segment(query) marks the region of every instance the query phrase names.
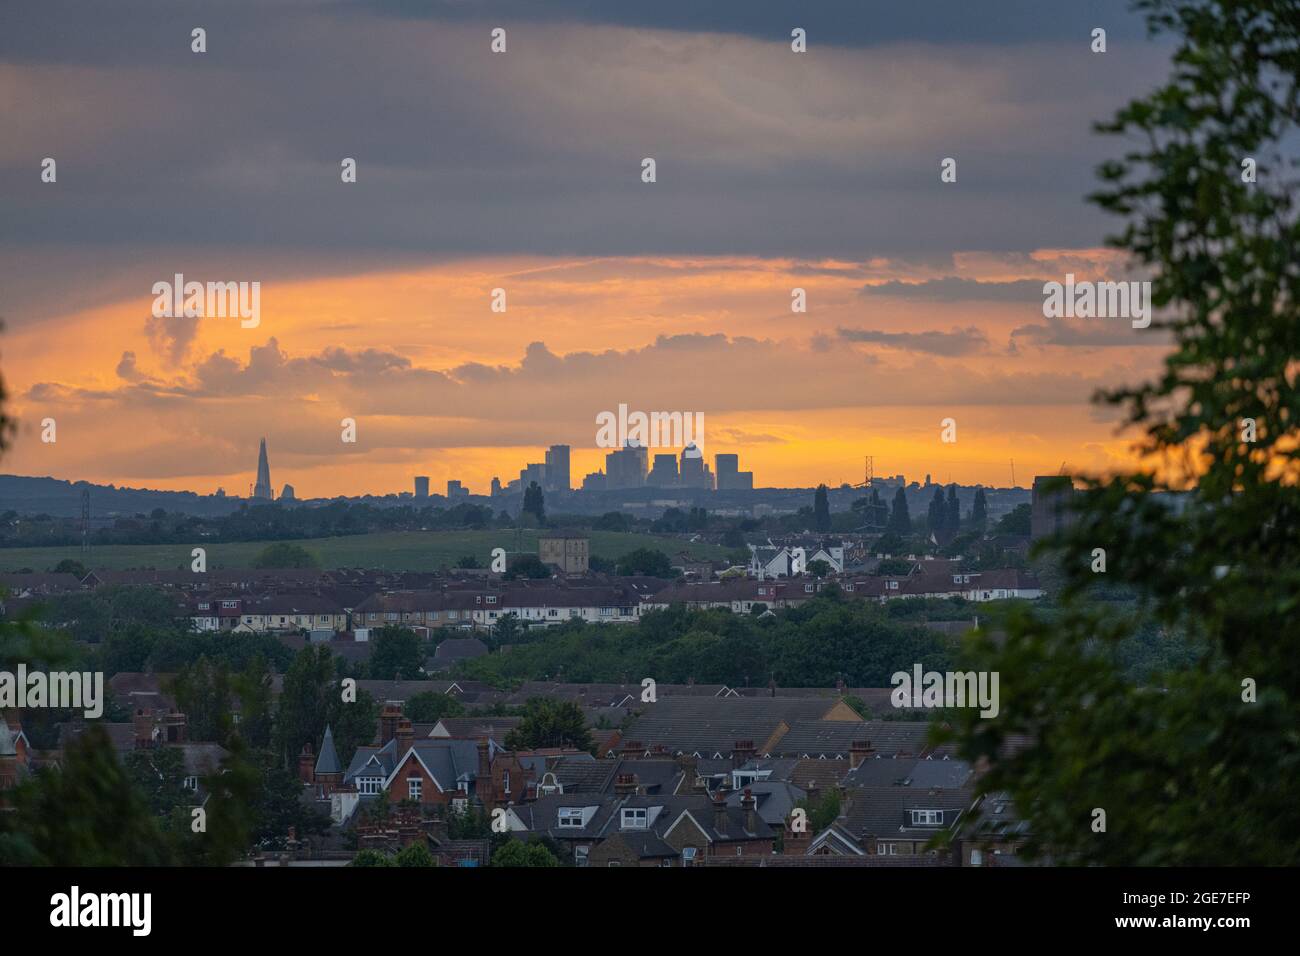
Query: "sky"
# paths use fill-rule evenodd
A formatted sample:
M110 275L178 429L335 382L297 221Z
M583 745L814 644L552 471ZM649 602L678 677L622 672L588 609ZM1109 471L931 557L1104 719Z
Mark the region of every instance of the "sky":
M1115 413L1089 401L1095 391L1153 377L1169 341L1120 319L1044 319L1043 282L1131 278L1128 262L1105 241L1123 225L1088 202L1098 164L1125 148L1092 126L1164 79L1169 55L1122 2L959 2L657 2L414 0L117 0L113 3L51 1L0 6L0 364L19 431L0 471L141 487L247 494L265 436L276 488L290 482L300 497L410 491L413 475L460 480L480 494L560 442L572 445L574 482L604 465L595 417L618 409L704 413L706 456L734 451L760 487L861 481L866 455L878 474L1005 486L1043 474L1107 470L1133 462ZM153 285L180 273L189 281L260 282L260 321L154 316ZM956 182L940 181L943 159L956 159ZM206 30L206 53L191 51L193 28ZM806 30L807 52L791 50L792 29ZM505 29L506 52L491 52L492 29ZM1106 53L1091 52L1095 27L1106 29ZM356 182L341 181L343 159L356 159ZM56 160L56 182L42 182L43 159ZM793 289L805 290L806 312L791 311ZM655 183L641 181L644 158L655 159ZM45 418L55 419L56 441L40 440ZM505 289L505 312L492 311L493 289ZM355 420L356 442L343 442L343 419ZM943 442L943 420L956 422L956 442Z

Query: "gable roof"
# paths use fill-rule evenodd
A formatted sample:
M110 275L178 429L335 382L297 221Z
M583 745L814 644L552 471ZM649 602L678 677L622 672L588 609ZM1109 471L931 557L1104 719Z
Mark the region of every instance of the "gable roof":
M322 742L320 752L315 768L316 774L333 774L343 772L335 747L331 727L327 724Z

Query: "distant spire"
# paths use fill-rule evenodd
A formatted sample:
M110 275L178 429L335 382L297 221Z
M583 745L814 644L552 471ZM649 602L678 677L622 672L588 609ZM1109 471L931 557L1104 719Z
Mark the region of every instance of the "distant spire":
M252 498L270 500L274 497L270 477L267 450L265 438L262 438L260 444L256 483L254 487Z

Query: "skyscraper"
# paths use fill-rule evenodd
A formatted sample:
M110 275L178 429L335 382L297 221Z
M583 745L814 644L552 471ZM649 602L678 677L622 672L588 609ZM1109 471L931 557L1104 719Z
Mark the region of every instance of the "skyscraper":
M416 476L414 479L414 498L427 499L429 495L430 480L428 476Z
M252 495L254 499L272 500L274 496L269 471L269 465L265 438L262 438L260 444L256 483Z
M553 445L547 450L545 458L545 467L546 489L553 491L569 491L571 486L570 463L570 445Z

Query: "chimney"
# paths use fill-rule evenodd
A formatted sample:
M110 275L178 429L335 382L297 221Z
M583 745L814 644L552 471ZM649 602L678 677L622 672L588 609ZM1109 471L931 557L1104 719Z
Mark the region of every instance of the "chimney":
M758 820L756 810L757 800L753 795L750 789L746 788L742 797L741 806L745 814L745 827L748 832L753 833L759 833Z
M621 756L625 759L632 759L641 755L645 749L644 744L638 740L628 740L623 743L621 749Z
M850 769L856 769L867 759L872 756L875 752L869 740L856 740L851 743L850 752Z
M733 746L733 768L738 769L754 757L756 750L753 740L736 740Z
M402 715L401 705L396 702L390 701L385 703L381 712L380 723L380 748L395 740L398 722Z
M616 778L614 791L617 796L626 796L636 794L638 789L636 774L624 773L619 773Z
M725 832L727 825L727 808L725 799L720 793L713 796L714 822L714 828L720 832Z
M678 766L682 776L679 792L684 794L696 792L698 776L697 758L690 754L683 754L678 759Z
M314 761L311 742L306 742L304 746L299 758L299 777L301 782L305 784L309 784L313 783L314 770Z
M410 748L413 742L413 728L410 719L402 716L397 722L395 737L397 741L397 749L399 757L407 752Z

